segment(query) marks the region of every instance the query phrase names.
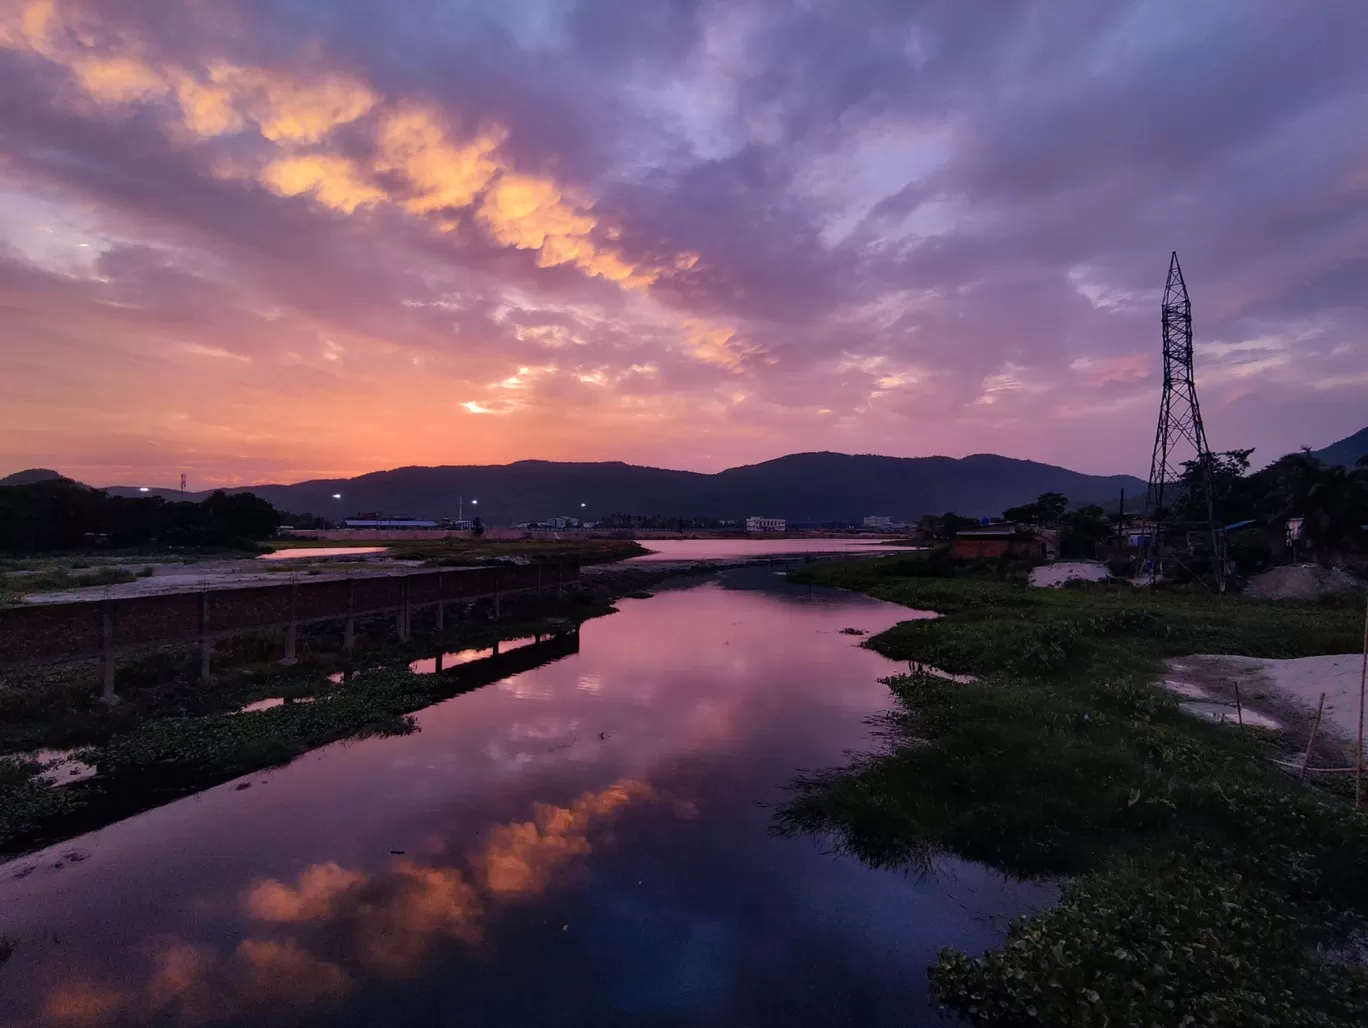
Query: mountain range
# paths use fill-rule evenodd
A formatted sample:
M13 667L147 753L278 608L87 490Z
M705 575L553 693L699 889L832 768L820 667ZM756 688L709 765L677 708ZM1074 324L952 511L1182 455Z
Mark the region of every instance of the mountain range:
M1368 426L1356 433L1338 441L1320 450L1314 451L1311 454L1327 465L1338 465L1353 468L1359 458L1368 454Z
M1135 501L1143 495L1145 483L1131 476L1089 476L1051 465L985 454L958 459L943 457L905 458L820 452L795 454L712 474L647 467L617 462L582 463L527 460L506 465L407 467L355 477L249 487L252 491L285 512L314 514L336 520L361 511L442 519L479 514L490 524L545 520L557 515L582 516L591 520L615 513L688 517L741 518L752 515L783 517L800 524L858 520L872 514L908 521L926 513L957 512L972 516L993 515L1047 491L1062 492L1075 502L1116 503L1122 490ZM115 487L108 491L116 495L142 495L137 488ZM176 491L152 490L155 494L177 499ZM195 493L184 498L199 499L208 494Z
M288 485L265 484L229 490L253 492L284 511L338 520L361 511L437 519L478 514L491 524L544 520L557 515L582 516L592 520L616 513L665 516L738 518L754 515L784 517L793 522L855 521L872 514L910 521L923 514L952 511L969 516L995 515L1050 490L1065 494L1075 504L1094 502L1113 508L1124 489L1129 510L1139 508L1147 485L1135 476L1092 476L1051 465L982 453L959 459L938 456L909 458L817 452L795 454L710 474L607 462L555 462L530 460L504 465L406 467L343 479L319 479ZM1368 427L1313 454L1324 462L1352 467L1368 450ZM169 499L202 500L209 492L181 493L168 489L115 486L107 490L112 495L159 495ZM60 476L56 471L31 469L0 479L7 486Z

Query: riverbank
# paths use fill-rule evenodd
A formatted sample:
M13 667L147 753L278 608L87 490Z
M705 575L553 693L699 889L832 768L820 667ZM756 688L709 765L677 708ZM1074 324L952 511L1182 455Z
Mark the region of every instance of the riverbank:
M1368 886L1359 871L1368 855L1368 819L1334 793L1344 782L1315 787L1291 778L1269 758L1292 755L1303 741L1295 724L1284 735L1189 717L1160 685L1164 660L1204 652L1284 659L1351 651L1362 641L1362 597L1319 603L1271 603L1177 591L1138 591L1123 585L1031 590L1023 580L965 577L969 569L902 557L805 569L792 579L842 587L946 616L898 624L867 643L886 656L978 678L958 683L921 672L890 679L895 708L885 720L887 748L839 769L802 778L776 822L783 833L815 832L873 866L931 869L944 854L978 860L1013 876L1066 879L1061 902L1053 911L1016 922L1005 946L980 958L944 951L931 970L932 987L943 1004L980 1025L1357 1025L1368 1016L1368 974L1349 954L1368 921Z
M169 551L127 552L116 556L62 555L0 559L0 604L73 602L95 598L160 595L166 593L278 583L284 575L322 581L394 574L410 567L470 567L575 560L582 566L619 562L649 552L632 540L519 540L491 541L459 539L375 547L334 548L313 546L297 557L280 558L278 545L268 553L247 555L210 549L201 552Z
M420 631L407 643L393 642L388 619L358 626L356 656L350 660L332 648L314 649L303 639L299 664L287 668L252 651L252 639L241 640L236 653L223 653L224 670L208 688L196 680L192 659L170 653L154 655L123 678L119 705L107 707L81 684L80 668L63 666L0 685L0 847L0 856L10 855L94 828L245 773L287 763L304 752L337 740L411 732L413 711L573 651L574 634L585 620L615 612L607 598L586 591L564 599L510 601L506 618L451 619L447 631ZM499 643L516 639L518 647L499 651Z

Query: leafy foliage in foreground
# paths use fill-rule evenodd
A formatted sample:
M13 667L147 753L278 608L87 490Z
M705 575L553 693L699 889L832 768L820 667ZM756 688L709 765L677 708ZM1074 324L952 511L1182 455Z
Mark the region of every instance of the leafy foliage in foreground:
M1057 910L1017 922L1005 947L978 959L943 952L931 976L942 1002L982 1025L1359 1025L1368 1022L1368 988L1362 968L1326 956L1368 916L1368 818L1272 770L1263 737L1189 719L1155 682L1161 657L1208 651L1286 657L1354 649L1363 623L1359 602L1312 605L1257 603L1194 593L1141 594L1128 590L1032 590L1014 582L888 573L894 559L804 570L803 579L851 587L948 616L904 623L868 641L887 656L983 677L965 685L919 672L889 680L898 706L882 720L888 747L845 768L803 778L776 820L780 832L819 832L875 867L930 866L937 854L952 853L1018 875L1077 875Z
M1122 868L1090 876L1067 886L1057 908L1014 924L1004 948L976 959L945 951L933 971L934 986L941 998L985 1026L1068 1025L1080 1028L1180 1024L1220 1028L1287 1028L1359 1024L1368 1004L1368 977L1360 967L1324 960L1315 955L1318 939L1303 915L1278 893L1235 875L1222 875L1187 865L1154 869Z
M36 762L11 758L0 758L0 849L8 839L23 837L39 830L44 823L71 813L82 805L82 799L70 791L54 788L38 777L41 768Z

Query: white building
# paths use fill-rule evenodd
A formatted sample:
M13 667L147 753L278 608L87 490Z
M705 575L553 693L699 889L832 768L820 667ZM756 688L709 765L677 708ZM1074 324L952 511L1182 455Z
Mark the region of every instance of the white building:
M746 533L781 533L786 531L786 519L778 518L750 517L745 521Z
M868 528L887 528L892 526L892 521L891 517L885 516L866 516L863 520L863 527Z

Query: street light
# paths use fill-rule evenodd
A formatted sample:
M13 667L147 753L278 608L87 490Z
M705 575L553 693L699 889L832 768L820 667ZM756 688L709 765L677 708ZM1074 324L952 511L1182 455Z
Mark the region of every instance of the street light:
M342 494L338 493L332 494L332 498L336 500L342 500Z
M143 493L146 493L150 491L148 487L139 487L139 491Z

